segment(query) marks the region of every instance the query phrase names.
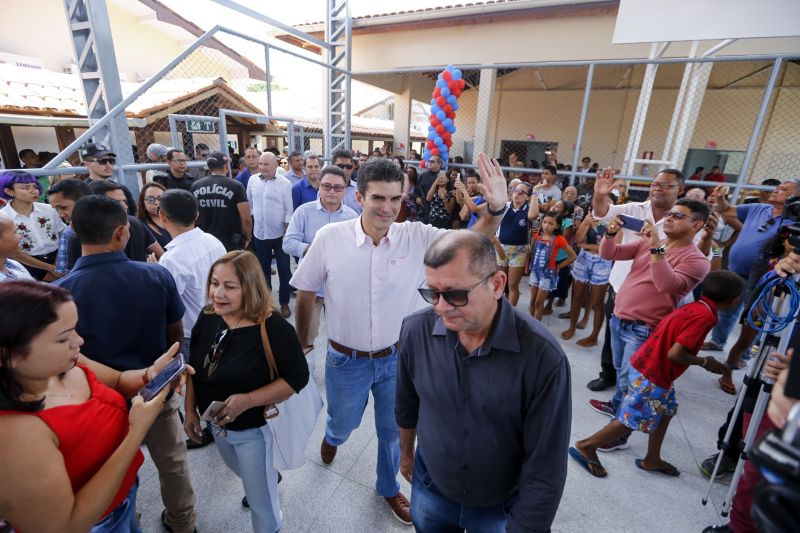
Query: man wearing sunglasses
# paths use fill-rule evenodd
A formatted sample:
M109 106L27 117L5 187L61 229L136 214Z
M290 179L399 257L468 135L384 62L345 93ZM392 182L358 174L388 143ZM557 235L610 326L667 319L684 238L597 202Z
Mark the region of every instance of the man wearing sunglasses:
M319 197L312 202L304 203L295 210L289 223L283 242L283 251L294 257L301 258L305 255L319 230L328 224L356 218L359 215L343 203L347 179L343 170L335 166L327 166L321 170L321 177L319 181ZM317 294L315 299L312 316L309 326L309 338L314 339L318 335L320 318L324 305L324 293L321 289ZM313 372L313 360L308 363Z
M99 144L90 143L85 145L80 151L80 155L84 165L90 171L86 180L87 185L91 185L92 182L108 180L114 182L118 181L113 177L116 161L116 155L104 146ZM129 215L135 215L136 203L131 191L124 185L120 184L126 200L127 211Z
M557 510L566 479L566 447L570 432L571 407L570 370L567 358L554 337L541 323L515 308L502 296L507 274L496 270L494 249L489 237L473 232L462 230L447 233L432 244L424 256L426 285L417 291L432 306L408 316L402 324L397 374L396 420L400 428L401 453L400 472L412 484L411 517L418 531L548 531Z
M357 183L353 178L356 166L352 153L345 149L338 149L331 154L331 159L334 165L343 171L346 179L347 185L343 199L343 203L358 214L361 214L362 209L356 197L357 187Z
M655 229L662 240L666 237L664 230L665 219L664 214L671 209L684 189L685 178L678 169L666 169L658 173L650 185L650 196L645 202L633 202L617 205L611 200L615 170L607 168L597 174L594 185L594 191L592 199L593 215L597 220L608 221L620 215L625 215L649 222ZM611 328L607 327L604 345L601 356L601 375L587 384L589 390L600 391L614 386L616 378L612 355L610 334ZM616 261L611 271L609 282L611 286L609 290L610 305L613 309L614 299L631 268L631 261ZM709 254L713 231L703 230L692 237L704 253ZM622 244L639 241L638 232L622 228Z
M416 309L419 302L413 288L420 286L424 280L422 261L428 246L447 231L418 222L395 223L403 200L404 176L392 161L384 158L373 158L359 169L358 199L363 208L361 217L328 225L318 232L299 265L290 283L297 288L296 323L298 337L305 348L315 341L309 333L315 299L318 291L324 290L326 323L328 344L325 376L329 417L319 453L325 465L334 460L337 450L360 424L370 391L373 395L378 448L376 492L385 499L397 519L410 525L408 501L401 492L397 479L399 468L399 432L394 415L398 340L402 319ZM479 187L488 205L487 211L472 228L488 236L494 234L506 209L506 183L498 163L482 153L477 160L483 182Z

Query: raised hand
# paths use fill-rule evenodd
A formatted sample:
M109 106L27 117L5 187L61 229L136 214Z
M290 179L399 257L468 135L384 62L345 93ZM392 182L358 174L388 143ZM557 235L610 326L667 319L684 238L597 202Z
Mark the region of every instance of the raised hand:
M651 248L656 248L660 246L661 240L660 236L657 230L649 221L645 220L644 225L640 233L643 238L649 241Z
M601 171L598 171L596 177L594 187L594 194L605 195L609 195L611 192L616 171L612 167L607 167Z
M478 186L480 191L489 207L493 211L497 211L504 208L508 200L507 193L507 184L500 165L496 159L491 159L484 153L480 153L477 158L477 162L479 173L481 177L481 182Z

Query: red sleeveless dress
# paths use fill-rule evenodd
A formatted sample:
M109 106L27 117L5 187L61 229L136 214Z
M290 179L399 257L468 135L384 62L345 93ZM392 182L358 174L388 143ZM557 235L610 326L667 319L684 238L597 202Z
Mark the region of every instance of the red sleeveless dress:
M74 492L80 490L97 472L119 446L127 434L129 428L127 403L119 393L98 381L94 373L85 366L77 365L86 375L90 390L90 398L85 402L80 404L59 406L34 412L0 411L0 416L25 414L38 417L56 434L69 478ZM101 518L109 513L125 500L136 479L137 473L143 462L143 453L139 450L128 469L120 486L108 509L104 512Z

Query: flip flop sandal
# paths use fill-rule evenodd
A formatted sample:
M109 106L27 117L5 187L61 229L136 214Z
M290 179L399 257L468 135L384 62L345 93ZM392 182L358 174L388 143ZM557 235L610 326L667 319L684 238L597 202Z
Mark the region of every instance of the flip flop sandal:
M564 313L560 313L557 317L560 319L569 319L571 315L571 313L569 312L562 312Z
M726 393L731 395L735 395L736 393L736 388L734 384L724 382L722 378L719 378L718 381L720 387L722 391Z
M569 455L574 460L585 470L590 474L595 477L601 478L606 477L607 474L599 461L587 459L574 447L570 447L568 451ZM598 467L603 468L604 474L600 475L593 472L589 465Z
M654 472L663 474L668 476L675 477L680 476L680 472L676 467L666 462L664 466L654 469L650 469L644 468L642 463L642 459L636 459L635 463L638 468L647 472Z

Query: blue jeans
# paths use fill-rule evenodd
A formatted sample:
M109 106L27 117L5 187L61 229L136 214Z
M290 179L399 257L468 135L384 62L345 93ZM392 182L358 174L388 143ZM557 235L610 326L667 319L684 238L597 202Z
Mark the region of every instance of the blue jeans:
M412 488L410 506L410 513L415 530L419 533L460 533L464 531L486 533L502 533L506 531L510 508L516 498L490 507L481 507L465 505L451 500L439 492L430 477L418 452L416 455L412 478Z
M272 436L267 425L262 427L240 431L228 431L220 433L219 428L214 428L213 432L216 444L223 461L242 481L246 497L250 506L252 524L254 533L275 533L282 528L278 494L278 473L272 464Z
M358 428L371 390L374 400L375 422L378 444L377 477L376 490L382 497L391 497L397 494L400 489L397 479L400 453L399 440L399 430L395 417L395 407L397 356L396 351L390 355L380 359L358 358L347 355L335 350L329 346L326 358L325 380L327 399L327 420L325 438L329 445L339 446L345 443L354 429Z
M748 291L746 285L742 294L739 305L734 309L720 309L718 312L718 322L712 330L711 341L718 346L724 349L729 336L742 314L745 303L748 298Z
M118 505L115 509L92 527L89 533L141 533L136 516L136 499L139 482L138 477L132 486L125 500Z
M290 259L288 255L283 251L282 246L283 237L278 238L262 240L255 238L253 240L255 253L261 265L265 275L268 286L272 290L271 277L271 264L274 255L276 260L279 280L279 301L280 305L285 305L289 303L290 297L290 289L289 282L291 278Z
M611 345L614 367L617 373L616 390L612 400L613 406L617 411L626 393L630 383L629 377L630 365L630 360L633 355L646 340L652 331L649 327L628 320L620 319L615 315L610 319Z

